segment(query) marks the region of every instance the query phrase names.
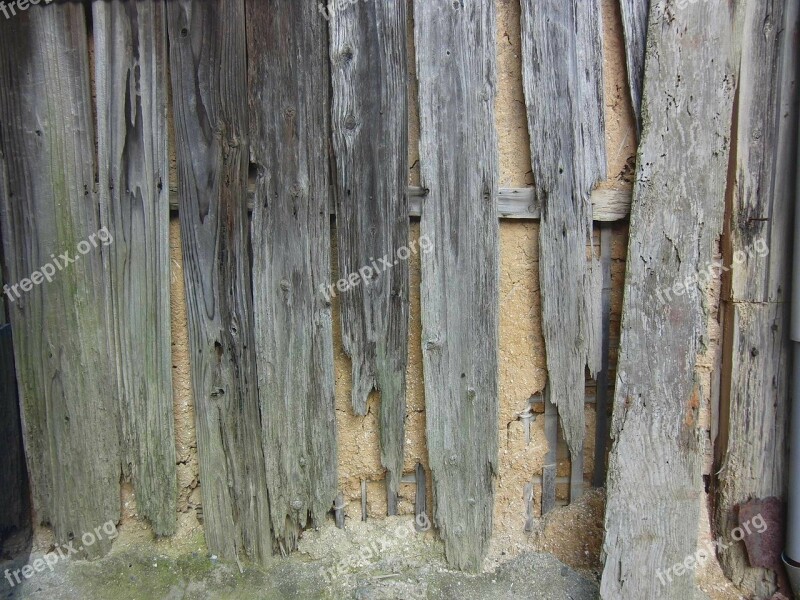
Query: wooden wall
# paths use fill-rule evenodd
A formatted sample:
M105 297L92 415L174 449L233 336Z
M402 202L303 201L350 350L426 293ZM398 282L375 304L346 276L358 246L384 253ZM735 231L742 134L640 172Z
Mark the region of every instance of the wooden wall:
M7 282L19 282L103 230L108 239L57 272L57 277L8 302L36 519L53 526L58 541L119 517L120 481L132 481L140 511L160 536L175 530L176 471L170 361L168 223L170 208L179 211L206 537L211 551L225 558L259 560L294 548L303 529L321 525L337 498L337 438L334 387L332 293L340 297L342 344L352 362L352 413L365 415L370 395L379 393L381 462L387 473L386 512L394 515L403 471L409 331L409 268L404 258L412 217L433 249L422 255L422 349L434 520L454 567L479 570L491 539L498 457L499 218L540 220L539 280L549 380L545 398L530 400L529 412L544 403L551 460L530 482L541 483L542 508L554 507L558 422L571 452L571 499L583 491L585 372L597 381L600 416L609 379L610 237L598 223L628 218L629 193L595 189L606 177L603 2L520 1L523 80L534 186L507 190L498 185L496 5L478 0L386 0L347 6L325 16L315 4L287 0L144 0L134 3L114 1L35 7L0 25L0 214ZM781 420L787 411L784 322L789 218L773 224L772 217L788 210L793 181L786 177L796 125L796 8L765 2L621 2L632 104L641 121L610 458L603 591L607 598L676 597L689 593L691 576L660 587L652 572L689 554L696 545L702 486L696 367L712 312L704 297L685 295L665 304L656 296L709 264L721 238L729 256L763 236L777 251L734 272L726 287L726 347L719 382L719 529L730 529L735 507L754 496L783 494L780 457L762 464L763 453L782 444ZM408 188L409 71L418 77L420 185ZM176 149L177 197L169 200L169 144ZM407 14L413 14L416 65L406 60ZM755 430L749 417L766 396L777 399ZM740 547L723 562L746 585ZM600 264L585 248L600 228ZM600 448L594 482L603 484L605 452ZM332 257L349 286L331 281ZM604 419L598 418L598 446L608 436ZM773 473L765 487L756 483L761 469ZM757 33L764 21L775 25L766 39ZM332 253L331 218L337 226L336 254ZM771 347L755 360L752 347Z

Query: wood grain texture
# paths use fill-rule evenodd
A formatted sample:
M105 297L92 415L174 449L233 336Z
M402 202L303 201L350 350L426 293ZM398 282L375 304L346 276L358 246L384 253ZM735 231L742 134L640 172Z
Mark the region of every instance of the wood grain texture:
M624 35L626 63L630 96L636 119L636 125L640 128L643 84L645 69L645 58L647 42L648 15L650 8L650 0L619 0Z
M700 511L702 450L698 428L699 382L694 378L698 352L705 346L710 308L700 293L675 295L671 302L660 301L660 291L694 276L710 264L722 226L741 15L730 3L691 3L679 9L674 2L656 4L650 14L642 131L634 191L612 429L614 441L608 472L604 551L606 559L600 591L606 599L689 598L694 592L694 571L668 577L665 571L697 551L697 525Z
M3 441L3 459L0 463L0 539L4 539L7 534L28 524L29 514L28 489L17 388L13 350L12 331L11 325L5 324L0 327L0 437Z
M498 457L498 290L499 256L497 203L498 158L494 114L496 83L494 3L477 0L446 2L415 0L414 12L421 129L420 154L422 187L429 191L422 206L421 235L430 239L433 250L422 255L421 306L428 451L433 480L434 520L444 541L448 562L456 568L476 571L481 567L492 531L494 486Z
M211 552L231 560L243 556L262 562L271 554L272 542L257 384L246 193L248 160L247 86L244 0L178 0L167 3L180 197L180 214L194 395L206 539Z
M541 205L539 278L542 297L542 325L547 357L549 398L558 408L562 426L574 465L581 465L585 433L584 388L586 366L594 375L600 368L600 326L594 255L587 263L586 246L592 235L591 189L606 175L602 78L602 50L600 5L598 0L582 0L578 2L523 0L521 26L523 58L523 80L528 118L535 192ZM573 481L579 487L583 474L573 472ZM573 499L580 495L580 488L572 491Z
M55 260L63 267L52 276L21 295L10 306L15 335L15 354L26 448L37 522L52 524L56 541L62 544L109 521L120 520L120 455L115 370L106 334L106 281L103 264L104 246L86 247L89 237L101 228L94 184L94 142L86 26L83 7L75 4L54 4L46 8L34 7L10 20L0 22L0 139L8 177L0 202L7 280L20 285L42 266ZM80 556L93 557L106 553L112 540L104 539L80 552Z
M99 195L102 222L115 242L109 246L107 267L110 279L110 336L116 362L120 408L123 474L133 480L138 513L150 521L157 536L175 533L177 487L172 385L170 306L169 218L167 112L167 51L165 7L161 1L147 0L131 3L114 0L93 4L98 135Z
M252 226L256 345L259 361L259 388L264 430L272 525L275 536L286 551L294 548L303 527L321 525L337 494L337 446L334 395L332 309L322 290L330 281L330 82L328 26L313 3L290 0L248 0L247 8L252 160L258 168Z
M731 542L731 533L738 525L738 505L757 498L786 498L791 362L788 307L791 276L791 260L797 128L799 103L797 79L800 8L796 2L748 3L745 14L733 164L735 168L724 263L730 267L722 293L725 319L720 433L717 445L715 530L719 538ZM770 597L778 590L774 572L751 567L743 545L734 543L719 553L724 572L741 588L756 597Z
M408 112L406 88L408 77L406 42L406 0L386 0L360 4L337 14L330 22L330 49L333 97L331 122L336 163L336 223L339 273L341 278L360 271L365 275L360 285L339 294L343 345L352 363L352 406L357 415L366 415L369 393L380 390L380 420L381 462L386 470L388 515L396 515L398 487L402 476L406 403L406 374L408 351L409 293L408 260L396 260L398 251L409 246L408 201L406 191L408 168ZM382 256L393 263L392 268L373 267Z

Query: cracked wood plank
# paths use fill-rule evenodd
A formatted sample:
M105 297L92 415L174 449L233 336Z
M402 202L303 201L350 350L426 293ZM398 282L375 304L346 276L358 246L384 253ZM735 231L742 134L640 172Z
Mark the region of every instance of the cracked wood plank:
M6 271L10 283L24 285L9 307L15 335L15 359L36 522L52 524L56 542L63 544L108 521L120 521L120 447L118 433L119 406L114 395L116 374L106 334L106 278L103 265L104 246L87 241L101 228L95 190L95 154L86 24L83 5L55 4L47 7L33 7L0 25L0 137L7 178L0 201ZM81 557L103 556L110 548L112 540L102 540L80 552ZM43 281L40 267L49 262L52 268L51 282ZM40 285L29 286L37 271ZM52 267L55 259L62 269Z
M799 100L797 78L800 11L796 2L752 2L746 6L736 125L733 185L729 209L724 264L730 267L723 287L724 333L720 430L716 458L717 464L715 529L719 537L732 545L720 551L720 562L728 578L755 597L771 597L779 585L773 571L751 567L745 549L731 540L731 532L739 525L738 506L753 499L775 497L786 499L790 401L791 350L789 310L793 229L794 185Z
M486 553L492 530L494 487L498 457L498 293L499 261L497 204L498 157L494 115L496 88L495 38L495 3L476 0L449 2L415 0L414 8L421 129L420 154L422 187L430 191L422 204L421 235L431 239L433 250L422 255L421 303L423 331L422 335L429 458L433 477L435 522L444 541L448 562L456 568L477 571Z
M624 34L626 62L630 97L636 118L637 129L641 130L641 111L643 84L645 69L645 58L647 42L647 35L648 15L650 7L650 0L619 0Z
M255 335L259 365L258 384L264 424L264 440L272 525L275 536L285 550L294 549L304 526L321 526L337 495L337 446L334 395L332 308L323 291L330 282L330 88L328 26L313 3L290 0L247 0L251 156L258 169L252 225Z
M703 483L701 477L703 451L698 423L700 384L695 375L697 355L707 344L709 308L701 293L682 294L667 302L661 301L661 291L696 275L710 263L722 226L733 102L738 68L738 29L741 15L736 6L721 2L690 4L680 9L673 2L655 4L650 14L643 114L644 119L634 191L612 429L614 441L608 472L604 551L607 557L600 587L603 599L688 598L694 593L694 572L668 576L667 569L695 553Z
M244 0L176 0L167 4L180 200L180 217L190 342L193 392L196 406L197 438L206 538L210 551L230 560L246 557L263 562L270 556L272 547L260 410L257 387L247 207L248 146L247 85Z
M173 409L169 280L169 217L167 111L167 55L165 9L163 2L148 0L132 3L115 0L93 4L98 132L99 192L101 219L115 242L108 247L108 266L110 282L110 331L116 362L122 438L122 470L133 481L138 513L150 521L156 535L170 535L176 530L176 459Z
M600 313L595 295L598 289L594 255L587 261L586 246L592 239L591 189L606 176L602 77L602 19L599 0L583 0L576 2L523 0L521 23L523 58L523 80L528 118L535 192L541 206L539 277L542 297L542 319L547 359L549 398L558 408L565 439L569 447L573 466L572 501L581 495L585 414L584 407L586 366L593 375L600 369Z
M339 294L343 345L352 363L352 403L355 414L365 416L369 394L374 390L380 390L380 418L381 462L386 471L388 515L396 515L398 490L403 467L404 429L406 414L406 375L408 348L409 292L408 261L399 259L390 269L372 268L381 256L393 262L399 251L409 245L408 199L406 193L408 166L408 113L406 87L408 78L406 43L406 0L385 0L360 4L335 16L330 22L330 49L333 90L332 117L333 145L336 157L336 223L339 273L342 278L359 271L365 275L362 284Z

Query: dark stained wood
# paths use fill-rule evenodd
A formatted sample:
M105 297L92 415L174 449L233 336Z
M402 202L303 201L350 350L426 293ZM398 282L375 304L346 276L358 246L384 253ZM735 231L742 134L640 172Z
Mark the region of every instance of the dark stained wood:
M95 191L94 136L85 14L81 5L71 3L32 8L10 20L0 20L0 138L7 180L0 193L0 208L8 282L16 286L33 277L41 281L9 305L15 334L15 354L26 448L37 522L52 524L56 541L63 544L109 521L116 523L120 516L120 457L115 371L106 333L106 281L103 264L104 245L88 242L101 228ZM82 550L79 556L92 557L106 553L112 542L106 538ZM39 269L55 257L64 268L54 270L49 283ZM64 252L72 262L59 259Z
M599 0L583 0L576 2L523 0L521 25L523 58L523 81L526 101L536 195L541 205L539 278L542 298L542 320L548 367L548 394L557 407L573 464L571 499L581 496L585 429L584 388L586 366L594 374L599 368L599 315L595 309L595 260L586 260L586 246L592 235L591 189L606 175L602 78L602 20Z
M98 137L99 194L101 218L115 242L108 247L108 266L111 287L109 332L117 361L122 440L122 471L133 480L138 513L150 521L157 536L173 534L176 527L176 467L171 363L169 227L169 169L167 127L167 51L165 7L161 1L145 0L132 3L113 0L93 4Z
M703 483L701 477L702 454L698 418L700 388L695 373L698 352L705 346L710 308L701 293L673 295L671 301L662 302L663 290L691 278L712 261L715 243L722 230L733 101L738 67L738 37L741 17L735 4L693 2L678 10L667 4L654 5L650 18L643 112L649 116L644 120L634 191L612 429L614 441L608 472L604 551L606 558L600 593L605 598L688 598L694 595L694 570L667 578L665 571L695 553Z
M738 505L759 498L786 498L788 465L791 359L789 307L793 227L792 215L795 200L796 150L799 99L797 79L800 8L796 2L747 3L744 27L735 137L733 185L724 264L729 267L722 295L725 318L720 430L717 451L716 533L723 541L732 542L731 533L738 525ZM720 561L727 576L754 597L771 597L777 590L775 575L767 569L751 567L744 546L733 543L720 551Z
M342 336L345 350L352 362L352 405L356 415L366 415L369 393L380 389L380 419L381 463L386 469L388 515L396 515L398 487L402 476L406 403L406 374L408 350L409 290L408 260L397 260L397 252L409 247L409 225L406 186L408 175L408 113L406 87L408 79L406 40L406 0L384 0L359 4L337 14L330 22L330 49L333 97L331 122L336 163L336 223L339 273L341 278L360 271L364 276L359 286L338 294L340 300ZM391 268L376 266L381 257L393 263Z
M286 551L293 549L304 526L321 526L337 495L337 447L334 391L331 301L323 293L330 280L330 76L327 25L314 3L289 0L247 0L251 156L258 170L252 225L255 335L259 367L259 385L273 532Z
M420 154L422 187L429 191L422 205L421 236L427 236L434 249L422 255L421 306L428 451L433 478L434 520L444 541L448 562L456 568L478 571L488 548L493 522L494 481L498 458L498 280L499 266L497 197L498 163L494 111L496 88L495 3L475 0L437 2L415 0L414 13L421 129Z
M28 496L27 474L23 444L14 361L11 325L5 324L0 326L0 437L3 441L3 451L0 463L0 540L8 533L27 525L29 507Z
M229 560L244 556L263 562L271 553L268 498L262 440L261 415L258 402L246 195L248 160L247 86L244 0L177 0L167 3L179 186L181 228L190 340L193 391L197 416L197 436L206 538L210 551Z
M636 118L637 128L641 128L641 108L647 37L648 16L650 5L650 0L619 0L624 34L626 63L630 96ZM681 10L678 5L672 10Z

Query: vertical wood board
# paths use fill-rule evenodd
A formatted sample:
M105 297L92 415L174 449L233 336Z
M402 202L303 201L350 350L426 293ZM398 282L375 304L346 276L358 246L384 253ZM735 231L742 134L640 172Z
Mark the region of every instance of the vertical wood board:
M7 179L0 201L6 271L10 285L25 285L9 308L15 335L15 354L26 449L37 522L52 524L56 541L63 543L109 521L120 520L120 455L115 370L106 334L106 279L103 265L105 246L88 242L100 229L99 211L94 187L95 155L86 25L83 7L75 4L36 7L0 23L0 141L5 159ZM78 553L86 558L102 555L110 548L111 540L104 539ZM51 281L43 280L41 266L52 265ZM31 286L32 281L38 271L40 284Z
M260 407L258 402L247 207L248 150L247 85L244 0L177 0L167 3L180 201L180 213L192 370L192 386L196 410L198 447L206 538L210 551L230 560L245 557L264 562L272 550Z
M435 522L440 530L449 563L459 569L479 570L491 537L495 479L498 457L498 299L499 255L497 209L498 158L494 114L496 87L495 37L496 24L494 3L471 0L448 2L414 1L414 11L421 128L420 155L422 188L430 190L422 207L421 234L430 240L434 250L422 256L421 307L428 451L433 480Z
M167 51L165 7L162 2L151 0L130 3L114 0L93 3L98 136L99 195L101 216L109 242L107 266L110 286L109 309L110 336L116 362L120 410L123 472L133 480L138 513L150 521L157 536L175 533L177 488L171 362L169 227L169 168L167 126Z
M258 384L264 428L264 441L273 531L285 550L293 550L304 526L321 526L337 495L337 454L331 305L322 292L330 280L330 73L327 23L313 4L291 0L247 0L251 157L258 170L252 224L255 336L259 368Z
M736 85L739 12L727 3L694 3L677 10L669 3L656 5L650 13L649 34L643 112L649 116L644 122L634 192L612 430L614 441L609 467L604 549L606 559L601 586L602 598L685 598L694 593L694 572L668 578L657 576L697 550L697 525L700 511L702 450L698 428L699 384L695 377L696 357L705 344L710 310L700 293L676 295L668 302L661 302L661 291L694 276L711 262L716 240L721 233L727 172L733 99Z
M397 257L409 244L408 201L406 191L408 172L408 113L406 89L408 78L406 43L406 0L386 0L355 5L335 15L330 22L330 51L332 75L332 117L333 145L336 157L336 222L339 274L343 279L356 272L361 276L358 286L341 293L330 287L327 293L340 296L343 347L352 360L352 403L355 414L366 415L369 392L380 389L381 463L387 470L386 478L388 514L396 514L398 489L403 467L404 429L406 413L406 376L408 349L409 291L408 261Z

